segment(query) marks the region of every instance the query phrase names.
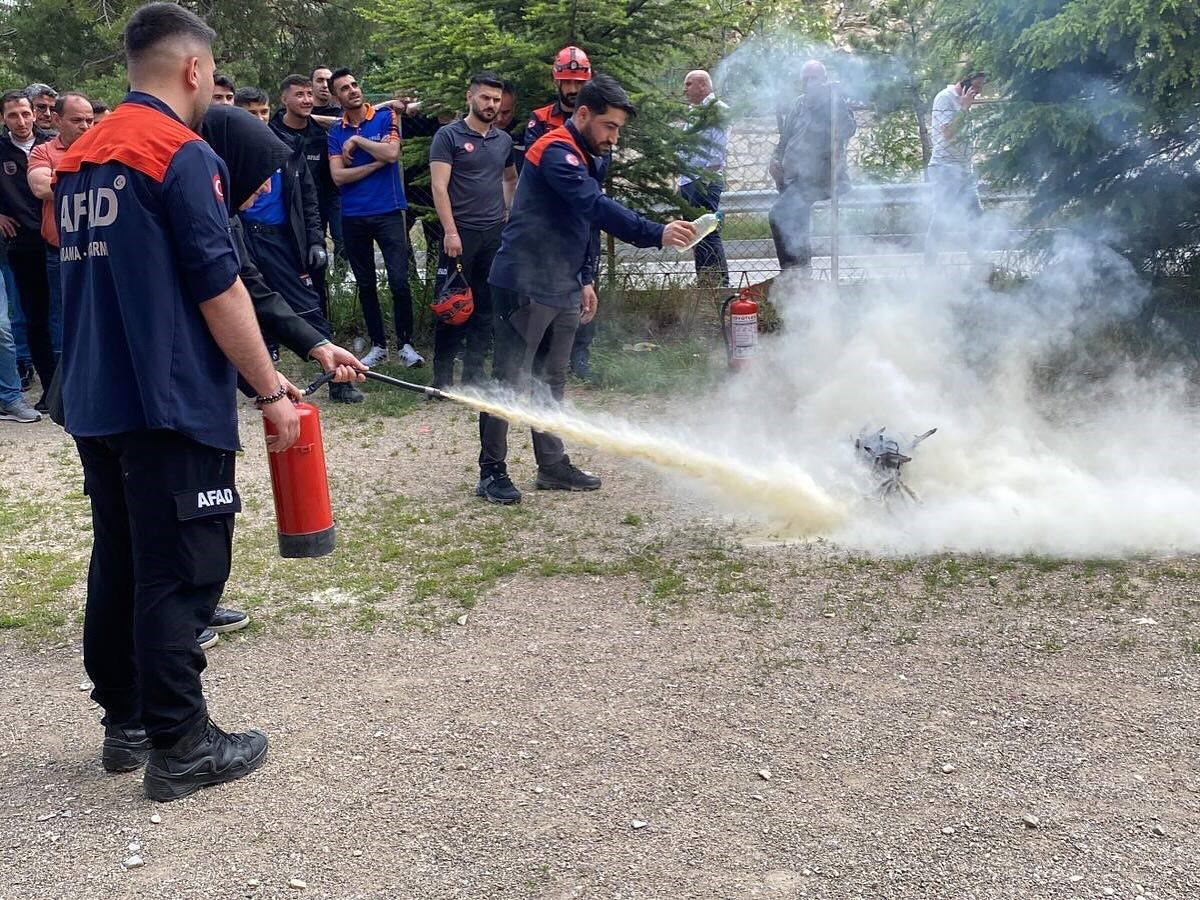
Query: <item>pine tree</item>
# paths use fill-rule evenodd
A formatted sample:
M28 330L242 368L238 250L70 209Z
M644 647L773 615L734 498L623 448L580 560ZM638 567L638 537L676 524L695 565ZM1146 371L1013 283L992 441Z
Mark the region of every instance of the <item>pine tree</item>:
M525 114L555 98L550 66L557 50L572 43L587 51L594 70L614 76L630 95L639 112L622 131L621 143L612 167L612 192L627 204L646 212L660 203L678 204L674 186L679 151L687 141L678 128L683 117L680 73L668 71L672 61L711 45L712 21L707 0L620 0L602 3L585 0L377 0L367 13L378 25L376 51L382 65L368 78L371 89L402 90L420 96L428 111L462 112L466 82L472 72L488 68L518 86L518 111ZM700 58L693 65L713 61Z
M183 0L183 4L204 17L219 33L214 52L219 70L233 76L239 85L258 85L272 96L283 77L293 72L309 73L315 63L361 65L368 41L368 21L350 6L322 0ZM127 18L144 0L19 0L0 9L0 50L7 62L8 87L22 87L33 80L48 83L60 90L77 90L112 103L123 97L127 85L120 36Z
M988 172L998 182L1030 186L1036 191L1035 216L1044 221L1085 223L1089 231L1111 241L1147 272L1171 272L1200 259L1200 5L1193 0L941 0L947 47L990 75L993 88L1005 101L984 106L975 117L975 130L989 153Z

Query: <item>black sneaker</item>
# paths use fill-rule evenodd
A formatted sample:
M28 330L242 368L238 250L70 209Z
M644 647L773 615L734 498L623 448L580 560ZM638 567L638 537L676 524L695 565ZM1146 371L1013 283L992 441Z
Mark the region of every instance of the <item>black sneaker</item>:
M599 477L583 471L571 464L569 457L564 456L562 460L551 466L538 468L536 487L540 490L595 491L602 485Z
M35 371L30 363L22 361L18 363L19 377L20 379L21 391L24 392L29 390L33 382Z
M215 631L210 628L205 628L200 634L198 638L198 644L201 650L205 650L209 649L219 641L219 636Z
M120 773L133 771L145 765L152 746L142 726L118 727L106 724L102 752L102 763L105 770L111 773Z
M481 476L476 488L476 495L485 499L489 502L504 505L509 505L519 503L521 499L521 493L515 486L504 468L487 472L481 472Z
M48 414L49 410L47 395L44 392L40 399L34 404L33 409L40 414Z
M250 620L248 615L241 611L218 606L214 611L207 629L219 634L241 630L249 624Z
M188 796L204 787L230 782L250 774L262 764L268 749L267 735L257 729L238 734L227 734L206 718L168 750L152 749L147 762L144 778L145 792L150 799L161 802L173 801Z
M363 402L365 398L364 394L356 388L354 384L347 382L342 383L330 383L330 399L334 402L345 403L350 404Z

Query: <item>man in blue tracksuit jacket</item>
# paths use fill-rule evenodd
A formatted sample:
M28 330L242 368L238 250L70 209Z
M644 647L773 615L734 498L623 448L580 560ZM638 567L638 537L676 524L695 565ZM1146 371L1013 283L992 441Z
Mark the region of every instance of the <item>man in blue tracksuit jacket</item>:
M600 229L638 247L686 246L695 234L690 223L677 221L663 226L630 211L601 192L608 157L634 107L615 79L599 74L580 89L573 117L564 125L545 134L526 150L525 163L489 278L497 317L493 375L498 382L521 392L528 389L535 354L544 337L550 339L540 378L556 402L562 400L571 349L577 328L596 316L597 298L593 283L599 254ZM475 493L493 503L518 503L521 496L506 472L508 422L501 418L480 414L480 479ZM572 465L558 436L533 432L538 489L596 490L601 479Z

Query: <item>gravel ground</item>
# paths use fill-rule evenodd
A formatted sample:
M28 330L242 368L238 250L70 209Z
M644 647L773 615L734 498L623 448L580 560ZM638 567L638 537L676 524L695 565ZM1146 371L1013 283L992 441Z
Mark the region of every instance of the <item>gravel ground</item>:
M263 726L273 742L266 766L250 778L161 807L144 799L138 775L107 776L99 766L97 712L83 690L77 616L87 536L75 465L60 432L48 425L0 430L1 557L0 614L22 602L22 547L51 548L61 577L40 628L13 620L0 635L0 898L117 897L953 898L1200 897L1196 698L1200 645L1196 559L1077 562L951 558L887 560L848 556L829 546L744 546L647 472L614 459L578 454L608 480L599 495L530 495L520 511L497 511L470 498L473 419L450 406L421 406L392 418L374 396L361 411L329 410L326 434L335 499L346 523L338 556L299 564L275 560L261 441L247 412L239 484L246 498L230 595L251 606L261 626L211 650L206 685L215 719L226 727ZM457 544L530 559L466 580ZM528 441L515 441L514 473L531 480ZM346 602L321 605L314 584L338 588ZM646 402L601 397L597 402L652 409Z

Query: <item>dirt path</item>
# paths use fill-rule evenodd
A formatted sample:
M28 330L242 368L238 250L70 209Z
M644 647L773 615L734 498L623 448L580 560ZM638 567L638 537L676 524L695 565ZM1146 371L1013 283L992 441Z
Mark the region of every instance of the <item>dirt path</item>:
M531 495L521 510L497 511L470 498L471 418L439 404L398 417L329 415L332 479L344 523L340 553L324 562L277 561L257 436L248 425L240 483L247 500L230 594L251 607L261 626L212 650L206 684L215 718L227 727L263 726L273 741L267 766L247 780L162 807L143 799L138 776L105 776L98 763L98 714L83 691L77 620L87 524L61 434L43 427L0 431L3 501L0 672L0 898L113 897L951 898L1200 896L1197 691L1200 655L1195 559L1063 564L1041 559L873 560L819 546L745 549L659 488L658 477L615 460L579 455L609 480L598 496ZM532 468L524 439L514 468L527 480ZM145 866L124 870L134 842Z

